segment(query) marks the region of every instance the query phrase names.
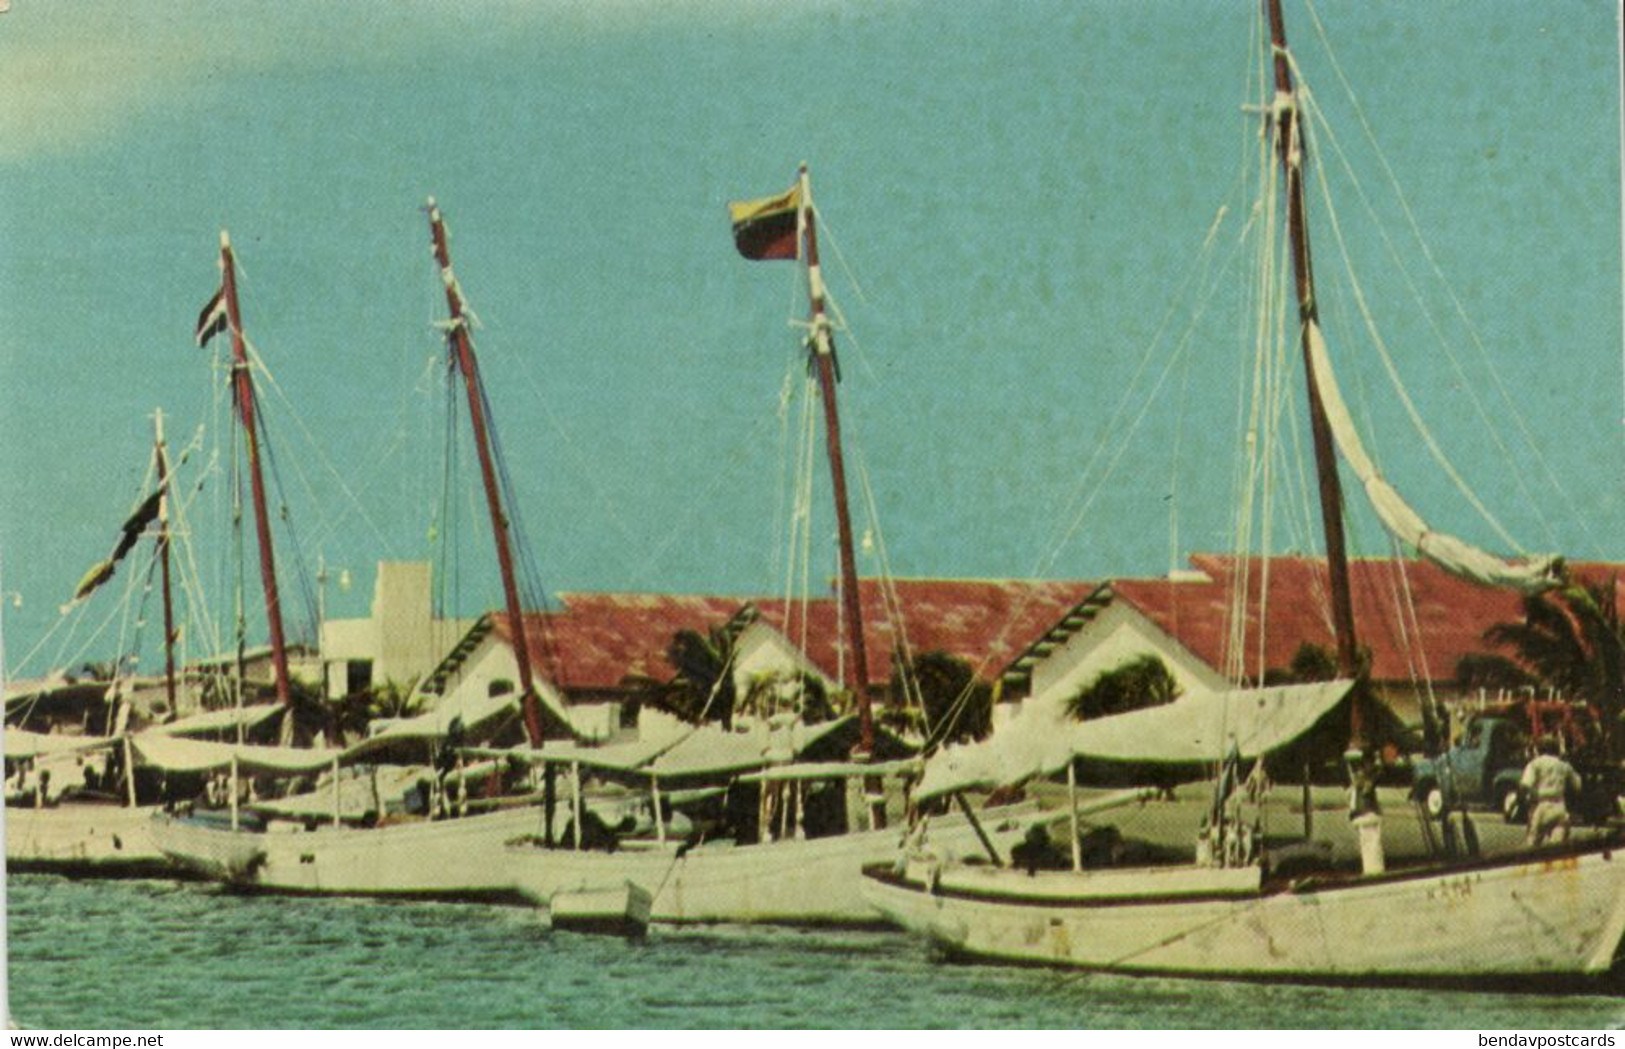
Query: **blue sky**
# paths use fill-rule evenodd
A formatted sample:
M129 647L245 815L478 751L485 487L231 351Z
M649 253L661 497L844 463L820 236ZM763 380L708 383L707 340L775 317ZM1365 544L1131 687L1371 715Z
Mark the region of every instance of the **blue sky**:
M428 556L444 429L435 319L442 311L420 206L433 193L448 213L458 274L483 323L478 342L532 554L546 588L773 592L780 463L779 394L796 361L793 266L746 263L731 252L725 202L782 191L803 159L844 266L827 267L853 331L843 341L842 411L871 477L893 569L902 575L1096 577L1160 572L1191 550L1228 550L1245 332L1236 304L1246 269L1221 266L1245 216L1232 190L1254 118L1242 112L1255 13L1249 3L608 1L226 5L15 1L0 23L0 549L6 650L14 662L34 645L138 495L153 407L162 406L178 444L198 425L225 436L209 356L189 344L195 312L215 289L218 230L230 228L243 266L244 323L282 391L264 396L297 536L281 550L285 576L320 554L358 580L334 609L361 610L375 559ZM1288 0L1287 21L1298 61L1433 318L1422 312L1334 159L1325 158L1351 254L1403 378L1448 456L1521 546L1586 558L1622 557L1619 29L1611 2L1319 3L1314 10L1360 103L1351 105L1305 5ZM1360 330L1322 213L1311 201L1325 313L1346 384L1396 485L1442 527L1503 547L1422 449L1373 354L1337 345L1340 330ZM1135 372L1167 315L1152 377L1187 332L1186 347L1067 542L1083 467L1126 428L1109 425L1121 400L1140 413L1149 382ZM481 526L464 505L455 604L467 612L499 603ZM223 564L217 473L197 501L193 535L205 564ZM1360 125L1364 115L1433 257L1422 255ZM1356 550L1387 552L1373 520L1356 511ZM1213 286L1199 320L1180 290ZM1222 204L1231 207L1207 257L1202 242ZM1277 549L1319 544L1281 527Z

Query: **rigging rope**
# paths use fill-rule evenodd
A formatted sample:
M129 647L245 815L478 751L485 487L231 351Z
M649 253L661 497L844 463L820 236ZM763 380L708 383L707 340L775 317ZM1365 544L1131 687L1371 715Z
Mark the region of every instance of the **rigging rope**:
M244 340L252 367L264 377L272 392L276 394L321 464L333 478L351 505L339 518L326 522L327 531L335 534L347 515L353 511L363 520L383 549L390 549L390 544L357 495L322 450L321 446L254 346L245 335ZM323 504L315 495L308 482L301 477L315 506L319 511ZM259 396L257 383L251 383L257 407L264 404ZM295 467L299 468L296 456Z
M1432 272L1449 299L1470 340L1482 359L1508 411L1534 457L1554 489L1567 504L1571 520L1577 521L1594 544L1599 542L1588 521L1552 469L1523 414L1511 396L1464 305L1433 254L1396 175L1377 141L1374 131L1334 52L1314 4L1309 0L1307 7L1330 64L1349 100L1366 138L1381 165L1411 232ZM1424 311L1485 428L1510 464L1512 456L1476 395L1453 352L1424 306ZM1551 541L1556 545L1556 537L1537 500L1525 488L1524 493L1536 512ZM1401 271L1420 305L1420 293L1411 282L1407 271L1401 265ZM1328 136L1342 159L1342 151L1328 127ZM1384 242L1388 243L1385 230L1378 226ZM1397 255L1390 244L1390 255Z
M1502 540L1520 554L1526 553L1477 495L1447 456L1423 418L1402 381L1385 341L1378 330L1362 285L1354 271L1353 264L1326 178L1324 165L1316 165L1317 181L1326 210L1329 227L1338 246L1348 279L1351 294L1385 370L1410 419L1435 461L1452 481L1460 492ZM1311 104L1306 108L1316 116L1318 124L1325 125L1316 108ZM1311 146L1315 146L1314 135L1308 137Z

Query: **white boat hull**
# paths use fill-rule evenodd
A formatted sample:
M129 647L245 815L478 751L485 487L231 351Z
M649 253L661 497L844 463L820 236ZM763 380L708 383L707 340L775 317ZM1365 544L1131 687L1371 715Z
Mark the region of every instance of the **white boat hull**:
M289 894L508 900L515 897L507 843L538 832L542 818L538 807L525 807L448 820L402 823L373 828L321 826L309 831L297 828L259 832L235 831L164 817L153 823L158 846L178 864L242 890Z
M635 937L644 935L650 922L652 898L647 889L630 882L622 882L616 885L554 894L549 909L553 928L590 933Z
M724 841L680 851L676 844L602 852L521 846L512 850L511 866L520 894L538 905L548 905L555 895L623 879L645 887L652 893L651 920L668 923L878 924L881 916L863 899L862 870L866 864L894 860L901 852L903 829L896 828L811 839L740 845ZM984 851L971 825L961 818L940 818L932 824L926 845L944 858L978 854ZM1003 856L1020 839L1036 809L1021 807L981 816L986 831Z
M953 956L1131 972L1231 978L1411 982L1592 976L1609 971L1625 929L1625 855L1595 848L1584 852L1564 851L1441 869L1405 871L1262 892L1242 871L1210 871L1192 867L1072 873L938 867L912 863L904 874L876 867L866 872L866 896L889 920L934 942Z
M163 875L174 871L151 833L155 807L133 808L110 804L67 803L45 808L6 806L4 824L6 867L13 871L48 871L80 875L109 876Z

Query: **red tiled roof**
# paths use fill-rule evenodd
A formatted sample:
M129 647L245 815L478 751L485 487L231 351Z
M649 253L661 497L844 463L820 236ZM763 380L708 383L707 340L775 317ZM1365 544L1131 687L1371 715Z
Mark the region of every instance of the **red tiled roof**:
M838 673L841 629L838 603L828 595L804 602L728 596L627 593L565 593L563 611L526 615L536 671L566 690L615 689L629 674L667 680L676 672L664 655L675 633L683 629L703 631L726 623L751 603L766 622L804 650L813 664L832 676ZM972 662L984 679L994 678L1095 589L1095 584L1075 581L907 579L893 580L904 622L892 623L877 579L859 583L871 688L884 686L891 676L891 654L904 630L912 652L943 650ZM1458 580L1426 562L1363 559L1350 562L1360 643L1372 650L1376 680L1408 681L1412 673L1400 600L1398 565L1404 566L1423 640L1415 672L1448 681L1461 655L1486 649L1481 636L1490 625L1520 618L1519 596ZM1111 588L1213 667L1222 669L1231 577L1240 561L1233 556L1197 554L1190 560L1207 578L1114 580ZM1284 669L1304 641L1332 648L1324 561L1310 557L1270 558L1266 666ZM1250 670L1257 667L1259 559L1251 560L1247 642ZM1625 565L1570 562L1576 577L1605 578ZM505 614L492 614L495 631L506 643L511 636Z
M1029 643L1095 589L1095 584L1075 581L905 579L892 582L902 611L907 643L914 654L940 649L969 661L983 679L993 680ZM895 628L886 615L878 581L860 580L871 684L884 684L891 676L890 655L904 631Z
M724 624L750 602L767 622L797 645L803 644L813 664L833 676L841 664L838 646L842 630L837 602L829 596L803 601L712 596L623 593L565 593L563 612L527 614L527 634L533 641L532 662L538 673L566 689L612 689L630 674L665 680L676 672L664 656L674 634L681 629L703 630ZM864 579L859 585L871 688L884 686L891 677L891 653L902 635L914 653L941 649L968 660L990 678L1032 639L1094 588L1089 583L1009 580L894 580L902 623L892 622L878 580ZM505 642L512 640L506 614L492 614L496 634Z
M1356 559L1350 563L1352 597L1359 644L1371 650L1375 681L1406 681L1426 675L1435 681L1451 680L1461 656L1489 650L1482 636L1491 625L1522 619L1520 596L1512 591L1481 586L1454 577L1428 562L1393 559ZM1222 670L1232 582L1243 562L1234 556L1196 554L1190 561L1208 580L1114 580L1112 588L1207 663ZM1303 642L1334 648L1328 601L1329 587L1323 558L1277 557L1269 559L1264 642L1265 664L1269 669L1286 668ZM1263 559L1247 558L1247 671L1257 673L1259 639L1259 596L1264 586ZM1570 562L1569 569L1573 578L1605 579L1625 566L1588 562ZM1413 624L1404 602L1407 585L1416 614Z
M703 630L727 622L749 599L736 597L626 593L574 593L561 595L566 609L562 612L526 613L527 637L531 642L531 661L535 671L564 689L615 689L629 674L667 680L676 672L664 655L675 633L684 629ZM493 613L494 630L504 643L511 643L512 635L506 613Z
M878 579L860 579L859 590L867 660L867 679L871 688L885 687L892 675L892 654L904 638L912 654L941 650L967 660L984 679L992 679L1028 642L1094 589L1094 584L1065 581L905 579L891 581L900 613L893 617ZM815 666L834 677L842 665L838 646L844 633L837 601L829 597L804 604L779 600L757 602L762 618L799 647L803 645L803 627L805 623L805 653Z

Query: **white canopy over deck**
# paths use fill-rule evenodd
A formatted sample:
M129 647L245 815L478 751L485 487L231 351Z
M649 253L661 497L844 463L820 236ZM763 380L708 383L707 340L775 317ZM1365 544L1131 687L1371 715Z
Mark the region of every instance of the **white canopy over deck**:
M1171 703L1087 721L1074 720L1061 700L1033 701L988 740L944 749L927 762L917 796L924 798L969 789L1005 786L1061 771L1076 759L1145 764L1215 764L1235 749L1244 761L1281 749L1303 736L1346 698L1355 684L1347 679L1327 682L1188 694Z

